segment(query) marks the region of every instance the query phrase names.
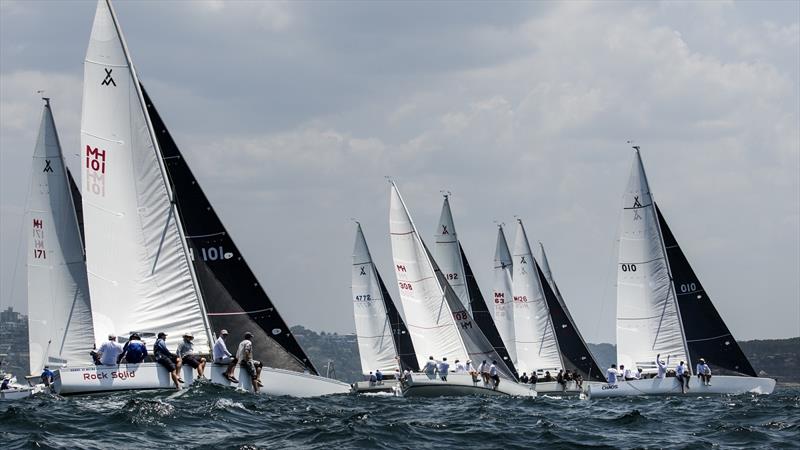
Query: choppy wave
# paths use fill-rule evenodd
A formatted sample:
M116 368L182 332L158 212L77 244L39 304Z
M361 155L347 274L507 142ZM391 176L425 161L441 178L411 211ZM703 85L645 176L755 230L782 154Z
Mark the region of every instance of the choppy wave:
M0 405L0 447L7 448L157 448L170 447L343 449L348 448L533 448L688 448L797 448L800 441L800 389L779 389L772 396L754 396L637 398L585 400L545 396L536 399L464 398L410 399L368 395L337 396L314 399L264 398L210 384L199 384L176 396L173 392L118 393L66 398L50 395Z

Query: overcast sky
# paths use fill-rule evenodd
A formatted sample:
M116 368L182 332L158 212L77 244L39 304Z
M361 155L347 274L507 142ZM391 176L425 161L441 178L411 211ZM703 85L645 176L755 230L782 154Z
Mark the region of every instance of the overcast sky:
M544 242L557 282L585 338L593 342L614 342L616 241L622 194L633 155L626 139L640 144L654 197L709 294L737 339L800 336L800 2L515 2L511 3L271 2L119 2L115 4L137 71L211 202L287 322L319 330L354 332L349 278L355 226L349 218L359 218L377 264L397 300L388 235L388 186L383 176L394 176L422 233L431 242L441 206L440 189L450 190L455 226L485 295L491 290L496 220L512 225L515 214L524 220L530 239ZM0 1L0 281L0 304L25 310L25 269L19 244L33 148L42 108L36 90L47 90L69 165L77 170L83 65L95 2Z

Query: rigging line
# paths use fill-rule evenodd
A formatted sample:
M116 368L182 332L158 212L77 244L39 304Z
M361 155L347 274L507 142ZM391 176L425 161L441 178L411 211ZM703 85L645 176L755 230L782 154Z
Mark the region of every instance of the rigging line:
M595 325L593 333L593 339L597 341L600 326L609 294L609 290L611 286L610 280L613 275L617 273L617 269L618 249L619 239L613 239L611 242L611 257L615 264L607 264L608 267L605 279L603 283L603 294L601 298L599 315L597 316L599 320L595 320ZM620 218L622 217L623 211L619 209L616 223L617 223L614 236L619 236L621 227ZM616 331L616 323L614 328ZM616 288L616 283L613 284Z
M666 310L669 305L669 295L671 291L668 288L666 296L664 300L664 306L661 313L658 326L655 334L653 344L651 350L655 350L655 347L659 337L661 326L662 328L663 321L666 314Z

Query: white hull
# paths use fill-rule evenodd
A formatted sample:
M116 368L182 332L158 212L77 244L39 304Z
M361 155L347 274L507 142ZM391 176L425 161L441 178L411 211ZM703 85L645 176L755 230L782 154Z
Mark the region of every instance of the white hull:
M586 392L590 385L597 386L596 388L606 383L592 382L583 381L582 389L578 387L576 382L570 380L566 385L566 389L560 384L556 382L540 382L531 386L540 395L546 394L565 395L579 395Z
M63 395L69 395L131 390L176 389L166 369L155 363L143 363L141 364L122 364L118 366L90 366L63 368L56 371L54 380L56 393ZM307 374L272 368L264 367L260 378L265 387L260 388L259 394L278 396L311 397L352 392L348 384L335 380ZM213 383L239 388L252 392L252 384L245 370L238 367L234 375L240 380L238 385L226 380L223 375L226 369L226 365L208 364L203 375ZM182 386L187 386L195 380L196 370L185 365L182 369L182 378L186 383Z
M352 384L354 393L364 393L387 392L395 392L396 389L400 387L400 383L394 379L385 380L380 384L375 383L371 383L367 381L360 381Z
M477 382L473 381L471 375L464 373L453 373L449 374L446 381L442 381L438 377L430 378L425 373L413 373L410 381L406 381L403 387L403 396L410 397L466 396L470 395L535 397L537 393L530 384L520 384L506 379L502 379L497 389L493 389L491 384L486 384L479 378Z
M756 394L769 394L773 392L776 383L775 379L738 376L712 376L710 386L703 385L696 376L692 376L686 395L733 395L749 393ZM590 398L654 395L682 395L680 384L675 377L626 381L620 381L615 384L608 384L602 383L589 386L588 393Z
M34 389L29 387L25 388L19 388L4 390L0 390L0 401L13 401L23 399L32 396L34 393Z

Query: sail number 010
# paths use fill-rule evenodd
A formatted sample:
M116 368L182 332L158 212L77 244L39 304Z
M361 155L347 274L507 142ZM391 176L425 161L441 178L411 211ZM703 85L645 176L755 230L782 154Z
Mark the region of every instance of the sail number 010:
M637 269L636 264L621 264L621 270L624 272L628 272L628 271L632 272L636 272Z

